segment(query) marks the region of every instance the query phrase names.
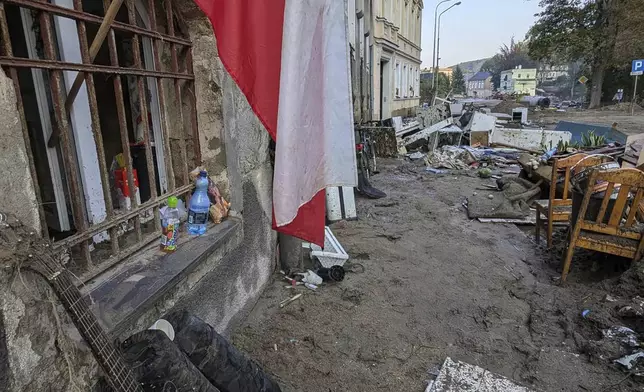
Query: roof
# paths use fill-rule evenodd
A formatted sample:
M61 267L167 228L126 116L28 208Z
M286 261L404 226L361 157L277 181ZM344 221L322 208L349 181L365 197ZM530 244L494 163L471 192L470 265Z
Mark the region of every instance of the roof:
M471 81L482 81L487 80L490 76L491 78L492 74L488 72L484 72L483 71L476 73L473 77L468 80Z

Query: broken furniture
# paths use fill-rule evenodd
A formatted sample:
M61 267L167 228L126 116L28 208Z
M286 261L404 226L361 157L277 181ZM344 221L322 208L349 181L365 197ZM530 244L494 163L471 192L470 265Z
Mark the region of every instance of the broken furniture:
M562 282L566 280L570 267L575 248L578 247L629 258L638 261L641 257L644 240L641 224L635 220L637 208L630 208L640 204L644 191L644 172L631 168L612 170L596 170L592 172L576 220L573 213L574 226L564 261L561 278ZM597 203L601 199L601 206ZM603 192L603 198L599 198Z
M325 239L324 248L322 248L317 245L312 243L309 245L311 250L311 256L317 258L323 268L330 268L334 266L343 266L349 257L345 250L334 235L328 225L325 229Z
M549 199L536 200L536 218L535 241L540 242L540 233L542 224L546 227L547 239L547 244L548 248L552 248L553 225L557 222L568 222L572 211L572 199L569 198L569 188L571 176L571 168L576 167L578 173L580 168L585 167L594 166L603 162L605 158L604 156L590 156L583 153L579 153L560 159L554 159L550 181ZM559 181L561 172L563 172L563 188L561 199L556 198L557 185Z

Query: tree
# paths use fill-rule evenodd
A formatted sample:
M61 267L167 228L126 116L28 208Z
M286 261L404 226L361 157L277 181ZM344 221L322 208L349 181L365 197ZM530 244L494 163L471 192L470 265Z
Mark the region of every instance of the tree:
M432 95L432 84L431 79L427 78L422 78L420 81L420 102L423 103L430 103L431 105Z
M554 62L572 62L582 60L591 70L591 88L590 107L595 108L600 105L604 80L607 70L616 67L626 68L631 59L643 50L644 32L641 26L643 19L641 10L644 5L644 0L541 0L540 4L543 9L538 15L538 20L528 33L528 46L530 55L540 60Z
M515 42L514 36L512 37L509 45L503 44L496 55L486 61L482 66L481 70L489 72L492 74L492 81L495 86L500 86L501 79L500 81L501 72L505 70L512 69L520 65L524 68L534 68L537 66L537 62L531 58L528 52L528 45L524 42Z
M457 65L453 73L452 78L452 83L454 91L454 93L459 94L463 94L466 92L466 88L464 76L462 71L460 67Z
M452 90L452 86L450 80L445 73L439 73L438 75L436 88L437 92L436 91L437 97L439 97L443 98L449 95Z

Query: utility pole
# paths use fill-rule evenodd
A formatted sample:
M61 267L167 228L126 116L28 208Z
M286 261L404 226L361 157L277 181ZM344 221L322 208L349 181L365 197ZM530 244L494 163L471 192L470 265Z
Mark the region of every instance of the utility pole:
M461 4L461 0L446 9L439 14L438 19L437 28L436 51L436 61L434 69L434 73L433 77L434 83L433 82L434 88L434 93L435 95L438 87L438 72L440 55L439 53L440 49L439 44L440 46L440 27L441 19L442 15L451 9Z
M453 0L441 0L437 5L435 9L435 19L434 28L433 43L432 66L432 72L435 76L436 72L437 62L436 56L437 52L437 36L438 14L438 9L440 5L444 3ZM433 91L436 84L436 79L434 75L432 81L432 89Z

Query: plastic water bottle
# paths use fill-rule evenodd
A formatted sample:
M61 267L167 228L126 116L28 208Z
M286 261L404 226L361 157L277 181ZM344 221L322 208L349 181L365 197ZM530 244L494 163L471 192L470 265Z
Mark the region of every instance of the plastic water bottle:
M171 253L175 251L177 247L177 242L179 234L180 224L180 214L177 208L178 200L176 197L172 196L167 200L167 206L164 210L161 217L162 225L161 250L167 253Z
M205 170L202 170L195 181L196 189L190 200L188 215L188 224L187 229L189 234L194 235L203 235L206 231L206 226L208 221L210 202L208 194L209 179Z

